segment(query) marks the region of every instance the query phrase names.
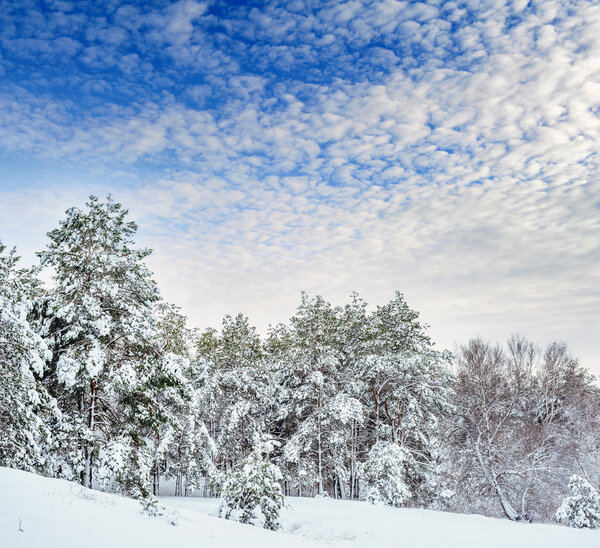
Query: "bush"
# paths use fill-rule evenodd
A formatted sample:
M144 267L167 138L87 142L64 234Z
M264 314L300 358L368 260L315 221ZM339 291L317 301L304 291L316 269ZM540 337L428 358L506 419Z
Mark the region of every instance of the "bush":
M564 499L556 514L557 520L566 524L571 527L580 528L595 528L600 526L600 493L585 479L577 475L572 475L569 481L569 489L572 495Z
M377 442L370 451L368 459L362 467L362 475L367 485L367 492L366 501L372 504L382 504L399 507L403 505L411 494L405 479L405 465L412 459L407 451L396 444L388 442Z
M256 444L251 454L243 460L241 466L226 477L221 486L221 493L223 500L220 510L220 516L240 522L264 527L265 529L276 530L280 528L279 517L280 510L284 505L284 499L279 481L283 477L278 467L270 462L269 455L276 443L263 436Z

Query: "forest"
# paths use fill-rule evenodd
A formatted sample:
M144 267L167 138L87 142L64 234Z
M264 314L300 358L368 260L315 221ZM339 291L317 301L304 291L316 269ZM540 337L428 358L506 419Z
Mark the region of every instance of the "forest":
M152 251L135 247L136 225L121 204L91 196L84 208L71 207L57 228L48 233L47 248L39 252L39 267L21 268L17 251L0 245L0 465L78 482L84 486L123 493L154 506L164 480L175 481L177 495L186 496L196 491L235 501L248 486L271 495L263 510L265 528L277 528L277 510L283 497L312 496L363 500L382 505L418 507L507 518L516 521L559 521L578 527L600 527L600 433L600 387L563 342L557 341L544 348L516 333L502 346L475 336L451 351L437 350L416 310L411 309L399 291L385 304L370 306L355 292L344 306L334 306L322 297L302 294L295 314L285 323L272 326L262 337L244 314L225 317L220 328L192 329L178 307L164 301L145 261Z

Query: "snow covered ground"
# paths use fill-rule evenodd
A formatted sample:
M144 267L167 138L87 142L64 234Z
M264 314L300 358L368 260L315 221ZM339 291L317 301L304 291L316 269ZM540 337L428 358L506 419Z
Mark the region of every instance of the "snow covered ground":
M76 484L61 480L50 479L6 468L0 468L0 548L107 548L202 547L221 548L242 546L246 548L281 548L281 534L271 532L213 517L197 511L180 509L177 526L170 525L168 517L150 517L141 513L139 502L119 496L86 489ZM300 540L286 536L286 547L293 548L307 545ZM23 531L19 532L19 521Z
M282 514L283 532L270 532L213 517L219 502L214 499L166 497L160 500L170 509L167 516L151 517L141 514L139 503L119 496L88 490L69 482L45 478L6 468L0 468L0 547L5 548L69 548L77 546L142 548L173 546L193 546L261 548L312 546L390 548L403 545L410 548L433 547L463 548L474 547L546 548L553 547L578 548L600 548L600 531L581 531L555 525L521 524L478 516L469 516L424 510L398 509L371 506L366 503L325 499L289 499L290 506ZM175 518L177 525L169 524Z

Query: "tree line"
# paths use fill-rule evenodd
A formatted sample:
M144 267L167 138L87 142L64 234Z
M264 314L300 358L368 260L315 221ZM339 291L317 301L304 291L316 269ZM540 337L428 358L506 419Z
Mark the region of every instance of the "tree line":
M159 494L162 479L174 480L178 496L203 488L206 495L232 490L242 462L267 460L278 471L267 480L286 496L328 496L396 506L415 506L506 517L512 520L551 520L560 506L564 518L569 485L591 487L600 483L600 391L589 373L560 341L542 349L521 335L513 335L503 347L475 337L452 352L437 351L418 315L398 291L390 301L371 310L356 292L343 307L303 293L295 315L261 337L245 315L226 316L220 329L192 330L177 306L164 302L145 262L151 250L135 248L136 224L128 220L128 211L109 197L103 202L92 196L84 208L71 208L49 238L37 268L19 268L17 252L0 245L0 464L74 481L88 487L115 489L146 501ZM38 276L44 270L51 272L52 286L44 287ZM268 447L269 458L261 455L260 447Z

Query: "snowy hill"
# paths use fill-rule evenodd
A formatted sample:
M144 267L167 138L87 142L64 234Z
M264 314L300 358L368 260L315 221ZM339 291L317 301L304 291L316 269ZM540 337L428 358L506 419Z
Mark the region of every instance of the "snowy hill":
M281 547L280 535L260 529L224 520L189 510L181 510L177 526L170 525L165 517L150 517L140 513L140 503L120 496L90 490L66 481L46 478L7 468L0 468L0 547L5 548L72 548L76 547L97 548L115 547L144 548L175 546L208 546L216 548L237 546L269 548ZM288 547L307 546L298 539L290 538L286 542ZM18 532L20 518L23 532Z
M293 547L331 546L385 548L394 546L463 548L476 547L546 548L550 547L595 548L600 547L600 531L581 531L553 525L519 524L478 516L469 516L423 510L383 508L357 502L322 499L290 499L290 506L282 515L284 531L274 533L217 518L210 514L216 511L219 502L214 499L186 498L163 498L162 502L170 509L170 516L151 517L141 514L139 503L119 496L89 490L65 481L45 478L12 469L0 468L0 544L3 548L34 547L52 548L126 546L130 548L143 548L171 546L252 547ZM168 523L176 516L177 526Z

